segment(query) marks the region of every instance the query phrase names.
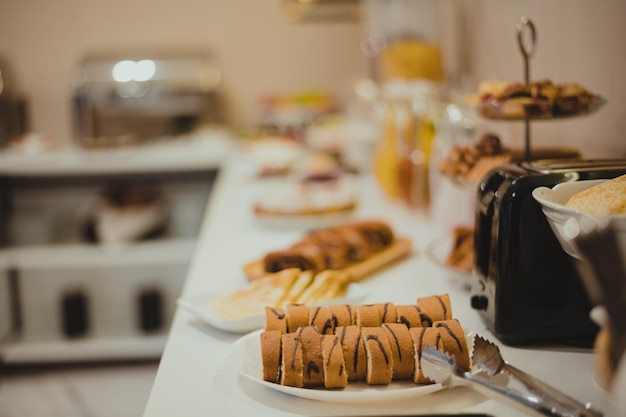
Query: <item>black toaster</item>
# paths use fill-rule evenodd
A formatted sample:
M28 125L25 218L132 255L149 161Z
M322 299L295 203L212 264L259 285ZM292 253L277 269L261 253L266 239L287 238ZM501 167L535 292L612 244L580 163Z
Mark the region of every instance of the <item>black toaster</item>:
M511 345L537 344L591 346L599 329L589 317L592 304L580 277L578 262L564 252L542 211L540 205L532 196L532 191L539 186L551 187L561 182L578 180L612 178L626 173L626 160L559 160L525 161L501 166L488 173L479 185L477 193L474 249L475 257L471 286L470 305L480 313L487 326L503 343Z

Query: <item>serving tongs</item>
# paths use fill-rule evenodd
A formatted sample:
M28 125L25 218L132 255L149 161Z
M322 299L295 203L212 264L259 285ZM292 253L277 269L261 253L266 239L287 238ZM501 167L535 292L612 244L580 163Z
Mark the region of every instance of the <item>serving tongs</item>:
M520 383L530 392L544 398L549 398L554 401L564 405L573 410L580 410L578 415L583 416L602 416L602 412L589 403L584 404L568 396L559 390L515 367L504 360L497 345L477 334L474 339L472 359L473 364L483 371L492 376L500 374L506 374L507 376L516 380Z
M447 353L429 345L423 351L420 362L422 372L428 378L447 387L462 385L468 386L480 393L489 397L494 397L508 401L512 401L535 411L540 414L557 417L599 417L602 413L588 408L560 402L548 395L541 395L532 390L523 391L515 389L497 382L495 378L484 376L479 373L465 371L457 366L454 358Z

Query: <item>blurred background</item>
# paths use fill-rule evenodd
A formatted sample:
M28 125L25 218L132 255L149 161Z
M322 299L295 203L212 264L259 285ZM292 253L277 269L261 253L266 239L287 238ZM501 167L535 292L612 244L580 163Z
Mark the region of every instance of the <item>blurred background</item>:
M354 97L354 82L371 75L371 69L361 47L365 37L405 30L414 33L426 32L440 40L446 53L446 74L466 79L465 89L474 90L482 79L522 79L522 61L515 40L515 25L523 14L531 17L538 28L538 45L532 64L532 78L549 78L556 82L575 81L610 96L611 104L594 118L559 124L540 125L542 140L560 143L565 141L584 148L590 155L624 153L624 143L618 136L624 128L622 114L626 87L622 79L625 57L616 51L615 41L623 38L624 3L618 0L605 1L592 7L588 2L559 0L548 3L531 0L522 2L493 0L424 2L424 9L408 13L381 12L382 5L396 2L375 2L374 15L340 13L339 17L313 17L296 25L281 18L282 1L255 2L229 1L135 2L131 3L63 1L55 4L36 0L26 2L3 0L2 4L0 50L15 77L17 88L28 98L31 129L68 139L72 136L71 105L73 71L86 53L146 48L155 49L195 48L211 54L223 70L222 94L229 123L242 128L254 126L258 121L258 99L270 93L291 93L304 90L322 90L337 96L346 107ZM508 126L507 130L522 130L517 126ZM520 140L511 132L512 140Z
M411 145L411 163L427 177L429 162L454 145L472 143L487 132L497 136L505 148L524 149L527 131L523 119L503 121L480 117L469 104L487 81L524 81L524 63L515 34L520 17L528 16L536 27L536 47L529 63L531 80L549 80L557 84L574 83L607 100L596 112L575 118L533 121L530 127L533 148L573 150L586 158L626 158L626 82L626 58L618 42L626 37L626 3L621 0L590 2L583 0L342 0L270 0L88 1L0 0L0 267L0 346L4 366L0 369L0 416L35 415L132 416L142 413L206 205L221 162L235 146L265 137L285 137L341 156L350 167L375 173L391 198L403 192L389 172L402 156L385 154L386 143L416 131L421 138ZM430 198L433 178L410 202L423 207ZM456 216L471 215L472 207Z

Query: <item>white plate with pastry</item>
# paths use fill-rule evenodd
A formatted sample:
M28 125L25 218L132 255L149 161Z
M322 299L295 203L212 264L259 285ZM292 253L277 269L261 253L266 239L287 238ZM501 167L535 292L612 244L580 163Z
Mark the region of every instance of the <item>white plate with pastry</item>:
M252 141L243 146L243 153L248 159L256 174L261 177L270 176L289 173L294 163L305 153L305 149L303 145L293 140L284 137L276 136L267 136Z
M304 229L325 227L347 221L353 214L358 205L358 199L353 179L349 176L331 173L323 173L318 175L311 175L306 179L286 178L268 179L259 184L258 191L253 207L255 222L260 226L272 228L300 228Z
M246 333L263 327L264 323L265 311L264 306L260 305L256 307L249 303L245 304L251 308L257 308L258 311L247 311L246 308L238 308L235 306L229 311L221 312L217 306L220 300L236 292L237 290L227 291L210 293L194 296L186 297L182 297L177 300L178 305L186 309L195 315L199 319L213 327L223 330L236 333ZM310 303L313 305L356 304L361 303L369 294L362 285L357 283L350 283L343 297ZM238 311L243 314L237 315L232 311Z
M427 246L425 252L428 259L441 268L452 278L463 280L467 280L471 275L471 270L473 263L474 253L473 244L473 237L467 235L469 229L459 227L450 235L441 236L431 241Z
M410 381L395 381L387 385L368 385L363 382L351 382L345 388L338 390L331 390L319 388L298 388L265 381L262 377L263 373L261 351L259 340L262 330L258 330L242 337L233 345L230 351L230 357L231 361L242 376L271 389L295 396L313 400L340 403L371 403L400 400L428 394L441 390L443 387L439 384L418 385Z

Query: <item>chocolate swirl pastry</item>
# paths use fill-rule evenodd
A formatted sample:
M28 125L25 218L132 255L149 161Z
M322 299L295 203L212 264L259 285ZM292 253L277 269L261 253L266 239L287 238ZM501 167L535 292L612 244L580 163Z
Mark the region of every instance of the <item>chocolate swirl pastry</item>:
M329 238L329 233L315 233L307 236L301 241L292 246L296 248L304 246L311 246L319 248L324 257L326 269L339 269L345 266L349 263L348 252L348 246L341 241Z
M322 342L323 365L324 385L325 388L344 388L348 383L346 367L343 355L342 345L338 336L336 335L322 335Z
M355 312L352 305L348 304L336 304L330 306L331 315L334 328L342 326L347 326L352 325L355 319Z
M347 260L352 263L361 261L367 258L371 253L371 249L365 237L356 229L350 225L344 225L322 230L313 231L311 234L323 234L331 238L337 244L345 245L347 253L346 254Z
M450 251L445 259L445 264L450 267L467 273L471 272L474 260L474 228L469 226L456 226L452 232L452 245Z
M445 349L441 335L441 331L439 328L431 327L415 327L409 329L413 341L414 355L416 359L416 368L413 377L413 381L418 384L428 383L431 382L423 373L419 365L422 353L427 346L432 346L439 350Z
M387 384L391 383L393 375L393 361L390 343L386 331L380 327L366 327L361 329L361 332L365 342L366 355L367 359L367 366L366 383L372 385Z
M316 272L325 269L326 265L326 259L323 253L317 246L311 245L302 245L283 250L267 253L264 259L265 271L271 273L290 268L297 268L304 271L309 270Z
M427 317L431 320L430 325L435 321L449 320L453 318L451 305L449 297L446 293L439 295L435 295L424 297L419 297L417 300L417 305L419 309L422 320Z
M463 369L469 369L470 365L470 361L467 343L464 332L460 323L455 319L449 319L447 320L438 321L433 324L434 329L435 328L441 329L441 337L445 349L455 353L456 364Z
M376 243L372 244L365 233L361 229L361 224L350 224L326 228L313 230L307 233L303 239L296 246L300 244L310 244L317 245L327 256L327 261L340 268L350 263L358 262L366 258L374 252L376 247L381 246ZM328 265L330 269L335 269L330 265ZM385 228L381 224L380 229Z
M260 342L263 349L262 362L263 376L263 380L273 382L279 384L281 352L281 332L277 330L264 331L260 336Z
M265 327L266 331L278 330L282 333L287 333L287 321L285 313L283 308L277 307L265 307Z
M329 308L323 308L319 306L309 307L309 325L317 328L320 334L333 334L334 330L332 316L332 310Z
M276 272L288 268L298 268L302 270L310 270L317 272L327 269L333 270L340 269L361 261L391 245L394 240L394 232L385 222L374 220L368 220L355 223L310 231L302 239L286 249L267 253L263 260L264 270L269 273Z
M360 327L376 327L381 325L381 321L378 306L371 304L369 305L360 305L356 307L356 325Z
M361 234L369 245L372 251L379 251L392 243L394 239L394 233L388 224L380 221L365 221L354 225L355 229Z
M396 305L397 318L397 322L403 324L408 328L415 327L420 327L423 325L422 322L423 316L418 306L416 305Z
M281 359L279 375L280 373L280 383L287 386L300 387L304 387L304 379L303 358L302 345L300 339L300 335L297 333L287 333L281 335L281 355L279 355Z
M383 323L382 327L387 333L390 343L393 360L393 380L408 380L412 379L415 371L415 361L411 334L409 330L406 326L399 323Z
M419 297L416 304L398 305L387 303L351 306L316 307L303 305L287 306L285 315L290 322L285 326L289 332L279 338L271 323L278 316L282 318L283 314L278 309L267 309L265 331L261 333L261 350L263 365L263 377L266 381L307 388L311 387L342 388L349 382L362 382L373 385L388 384L394 381L405 380L420 384L432 383L421 372L419 363L422 352L429 345L442 349L454 357L458 366L467 371L471 365L465 331L457 319L452 318L452 310L448 294ZM395 321L383 321L383 317L390 319L395 316Z
M335 333L339 338L342 345L343 355L348 378L348 381L354 382L359 381L365 381L367 370L366 353L363 339L359 327L355 325L350 325L335 328Z
M324 367L320 334L315 326L308 326L298 329L298 332L302 346L303 364L303 384L308 387L324 386Z
M396 323L398 318L396 306L390 302L386 302L384 303L377 303L376 305L379 311L380 321L382 324L387 323Z
M464 332L457 319L437 322L432 327L416 327L408 328L400 323L386 323L379 327L339 326L333 334L320 334L315 326L300 327L297 332L284 334L279 339L276 330L261 332L261 350L263 365L263 379L270 382L299 387L310 388L318 387L335 388L343 387L349 382L364 382L371 385L384 385L401 380L411 380L417 384L433 383L422 374L419 364L422 352L429 345L445 351L454 357L458 366L465 370L470 370L469 350Z

